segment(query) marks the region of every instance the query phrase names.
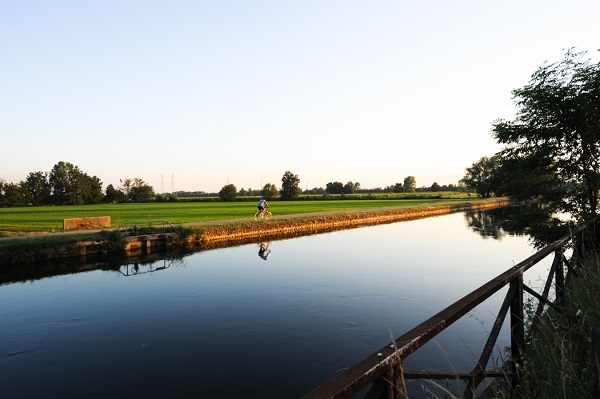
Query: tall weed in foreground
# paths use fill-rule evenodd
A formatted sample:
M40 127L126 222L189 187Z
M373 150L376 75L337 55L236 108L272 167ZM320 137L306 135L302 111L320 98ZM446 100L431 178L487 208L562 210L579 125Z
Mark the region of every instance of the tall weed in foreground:
M517 367L520 382L516 397L527 398L591 398L595 379L596 368L591 349L591 327L600 325L600 297L598 293L600 286L600 259L593 255L576 270L578 276L574 276L566 290L565 303L558 309L550 309L540 318L538 327L525 351L525 358Z

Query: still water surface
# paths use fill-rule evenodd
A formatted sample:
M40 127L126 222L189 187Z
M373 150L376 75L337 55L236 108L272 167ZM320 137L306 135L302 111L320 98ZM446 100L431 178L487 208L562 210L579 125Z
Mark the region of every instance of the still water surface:
M390 342L390 333L397 337L534 252L526 237L501 233L501 239L484 236L466 224L474 214L455 214L271 242L266 260L259 256L258 244L198 252L177 260L161 260L149 265L123 265L117 270L97 270L24 281L14 281L0 284L0 398L58 397L231 398L293 398L303 395L335 374ZM406 369L470 370L484 343L505 291L489 300L407 360ZM506 330L498 347L508 343Z

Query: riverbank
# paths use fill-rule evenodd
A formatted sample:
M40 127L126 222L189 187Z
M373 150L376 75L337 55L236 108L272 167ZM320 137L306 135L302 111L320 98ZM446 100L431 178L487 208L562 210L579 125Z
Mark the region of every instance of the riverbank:
M323 233L343 229L410 220L471 210L479 210L499 208L510 204L506 199L486 199L488 200L457 202L442 204L424 204L416 206L404 206L381 208L366 208L358 210L333 211L281 216L267 221L259 221L240 219L180 224L169 231L155 232L141 228L132 235L130 231L125 232L118 230L90 230L3 238L0 242L0 264L14 264L94 254L105 254L113 252L135 253L160 251L165 247L192 247L199 250L238 245L250 242L263 241Z
M217 223L211 226L205 223L189 225L190 227L199 229L184 239L187 243L200 243L205 249L218 247L222 247L264 240L268 241L279 238L286 238L330 232L337 230L404 221L472 210L482 210L500 208L510 205L507 199L492 199L490 200L440 205L425 205L414 207L397 207L366 209L354 211L340 211L293 215L266 221L257 221L227 224Z

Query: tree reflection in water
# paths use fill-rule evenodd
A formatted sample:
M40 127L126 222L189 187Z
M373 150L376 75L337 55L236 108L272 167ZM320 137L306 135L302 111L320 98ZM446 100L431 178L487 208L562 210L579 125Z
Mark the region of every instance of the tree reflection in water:
M184 249L137 256L127 256L123 254L95 255L62 259L24 264L7 265L0 268L0 284L18 281L33 281L42 279L47 277L87 272L94 270L114 271L127 276L132 276L138 274L151 273L172 267L186 267L185 257L194 253L190 250Z
M468 226L484 238L491 238L500 240L507 235L516 236L530 235L531 244L536 248L541 249L557 239L567 234L574 226L574 222L562 220L551 213L548 208L540 204L510 206L493 210L465 211L465 218Z

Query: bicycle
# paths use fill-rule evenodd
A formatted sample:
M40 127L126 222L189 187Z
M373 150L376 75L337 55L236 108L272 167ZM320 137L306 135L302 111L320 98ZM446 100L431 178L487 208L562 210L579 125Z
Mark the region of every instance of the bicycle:
M254 215L254 220L262 219L264 220L268 220L271 218L272 214L272 213L265 208L261 211L257 211Z

